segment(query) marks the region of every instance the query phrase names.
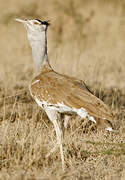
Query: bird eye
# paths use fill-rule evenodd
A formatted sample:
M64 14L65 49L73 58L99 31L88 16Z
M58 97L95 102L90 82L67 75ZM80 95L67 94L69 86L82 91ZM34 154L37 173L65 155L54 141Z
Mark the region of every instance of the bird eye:
M35 26L36 25L40 24L38 22L34 22Z

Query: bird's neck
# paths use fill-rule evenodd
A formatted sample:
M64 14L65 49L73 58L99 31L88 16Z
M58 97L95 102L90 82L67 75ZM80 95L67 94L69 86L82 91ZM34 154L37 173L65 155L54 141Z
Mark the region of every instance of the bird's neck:
M51 69L51 67L49 63L47 52L47 42L46 31L41 33L40 34L37 38L37 34L35 37L35 40L33 37L35 36L29 36L28 39L29 39L32 50L33 61L34 63L35 75L39 74L42 71L46 69L46 70L49 69L47 70Z

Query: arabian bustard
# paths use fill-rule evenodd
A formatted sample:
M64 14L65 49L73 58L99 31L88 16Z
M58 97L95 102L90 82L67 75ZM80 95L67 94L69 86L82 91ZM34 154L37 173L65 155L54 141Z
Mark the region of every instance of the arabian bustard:
M112 120L112 116L110 111L106 105L98 98L91 93L86 86L83 81L64 75L58 73L53 70L49 62L47 52L47 29L49 24L47 21L43 21L36 19L30 20L26 20L16 19L16 21L23 23L27 30L28 39L31 47L35 70L35 76L32 80L29 87L31 95L35 100L40 107L44 109L48 117L52 122L54 126L56 133L57 139L57 143L53 149L54 150L58 146L60 147L60 151L63 170L64 168L64 159L62 141L62 136L64 127L60 128L57 119L59 118L58 113L75 113L82 118L87 118L92 121L96 123L102 122L101 123L106 130L112 131L112 126L111 128L110 120Z

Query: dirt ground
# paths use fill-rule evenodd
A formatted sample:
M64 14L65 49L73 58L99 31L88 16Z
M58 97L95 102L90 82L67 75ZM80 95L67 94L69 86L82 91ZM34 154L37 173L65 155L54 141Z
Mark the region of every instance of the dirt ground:
M60 1L56 0L46 1L42 0L18 1L14 0L10 1L0 0L0 7L1 11L0 22L0 78L0 180L58 180L62 179L71 180L125 180L125 86L125 1L107 0L76 0L66 0ZM102 99L109 107L114 114L114 118L112 122L113 126L116 131L112 133L100 130L92 123L86 120L82 120L78 117L71 117L65 136L63 144L66 167L66 171L62 171L59 149L48 158L44 157L51 150L56 142L55 132L52 124L48 119L45 113L36 104L30 96L28 89L28 85L33 75L33 67L31 50L29 46L24 27L20 24L14 21L14 18L39 18L42 20L50 20L51 25L48 30L48 50L50 62L53 68L58 72L79 78L85 81L95 95Z

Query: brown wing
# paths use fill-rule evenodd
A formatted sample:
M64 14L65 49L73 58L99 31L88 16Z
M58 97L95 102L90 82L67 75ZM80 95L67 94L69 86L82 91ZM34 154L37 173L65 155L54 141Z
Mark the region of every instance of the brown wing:
M42 74L42 73L36 77L32 80L30 88L32 95L37 97L40 101L46 101L49 103L53 104L62 103L62 102L67 106L79 109L82 107L86 109L86 110L91 116L104 119L105 117L107 120L111 120L112 118L111 112L110 111L108 107L98 98L91 93L90 93L86 87L86 86L79 82L81 81L74 78L71 78L67 76L58 74L53 71L50 71L50 72ZM36 81L39 80L38 82Z

